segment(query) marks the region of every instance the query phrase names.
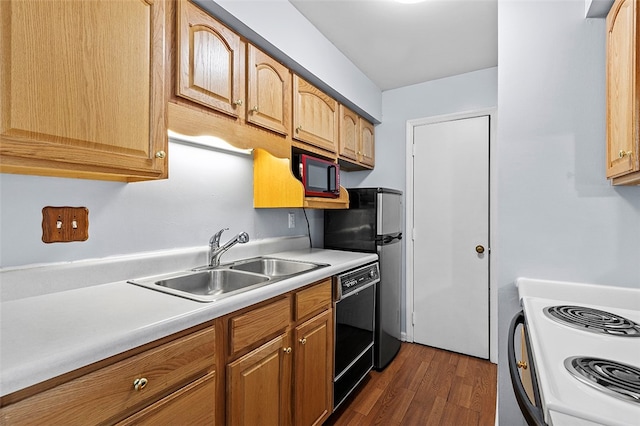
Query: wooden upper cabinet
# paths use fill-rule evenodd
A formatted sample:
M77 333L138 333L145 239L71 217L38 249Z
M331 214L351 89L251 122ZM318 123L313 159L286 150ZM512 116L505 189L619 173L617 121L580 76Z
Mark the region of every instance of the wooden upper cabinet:
M177 95L235 117L244 118L245 45L238 35L187 0L177 1Z
M247 121L285 135L290 134L291 124L291 73L289 69L249 43L248 48L247 83L248 90L247 99Z
M373 168L375 164L375 150L374 125L362 118L361 117L359 123L360 133L360 143L359 162L363 165Z
M339 106L340 115L340 126L339 149L339 155L343 158L349 159L357 162L360 136L359 121L359 116L349 109L342 105Z
M640 31L639 0L616 0L607 16L607 60L606 64L607 112L607 178L613 178L613 184L640 184L640 109L638 104L640 100L640 54L639 45Z
M165 2L161 1L148 2L138 0L114 1L4 1L0 2L0 57L0 172L118 180L139 180L167 177L164 69Z
M340 127L339 150L339 157L341 166L346 170L354 170L369 169L373 168L375 164L374 151L375 147L374 140L374 126L354 112L340 104Z
M298 76L294 74L293 79L293 123L294 129L293 138L332 153L337 153L338 141L338 102Z

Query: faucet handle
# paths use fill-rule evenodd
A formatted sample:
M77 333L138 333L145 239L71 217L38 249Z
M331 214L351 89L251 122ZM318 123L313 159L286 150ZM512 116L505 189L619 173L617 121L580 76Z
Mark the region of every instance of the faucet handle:
M242 233L238 234L238 242L242 244L243 244L249 241L249 234L246 232L240 232Z
M210 238L209 245L215 247L219 247L219 244L221 236L225 230L227 230L230 228L223 228L217 232Z

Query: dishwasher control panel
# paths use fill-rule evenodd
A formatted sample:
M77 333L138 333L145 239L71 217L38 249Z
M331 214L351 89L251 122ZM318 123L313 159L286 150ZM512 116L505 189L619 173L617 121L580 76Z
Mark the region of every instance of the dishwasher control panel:
M370 284L373 284L379 281L380 275L378 261L343 273L335 277L336 287L336 295L338 300L353 292L358 290Z

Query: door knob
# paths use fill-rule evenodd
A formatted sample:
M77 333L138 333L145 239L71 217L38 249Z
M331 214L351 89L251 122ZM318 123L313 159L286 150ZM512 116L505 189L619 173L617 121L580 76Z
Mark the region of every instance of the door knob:
M477 245L475 248L476 252L480 254L484 253L485 249L482 245Z

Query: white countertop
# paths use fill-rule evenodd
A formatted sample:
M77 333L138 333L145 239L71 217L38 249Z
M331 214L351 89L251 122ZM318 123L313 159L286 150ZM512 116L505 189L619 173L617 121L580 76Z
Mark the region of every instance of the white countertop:
M194 301L141 287L121 281L13 300L0 303L0 395L5 395L180 331L325 278L376 260L377 254L317 249L304 249L270 254L266 256L328 264L331 265L211 303Z

